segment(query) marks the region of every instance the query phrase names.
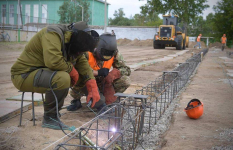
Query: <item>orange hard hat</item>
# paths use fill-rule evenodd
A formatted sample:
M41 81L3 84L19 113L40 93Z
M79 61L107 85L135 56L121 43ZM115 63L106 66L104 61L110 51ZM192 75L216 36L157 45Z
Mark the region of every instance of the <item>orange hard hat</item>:
M184 110L188 116L189 118L193 119L197 119L202 116L203 112L203 104L200 100L196 99L192 99L188 104L186 108Z

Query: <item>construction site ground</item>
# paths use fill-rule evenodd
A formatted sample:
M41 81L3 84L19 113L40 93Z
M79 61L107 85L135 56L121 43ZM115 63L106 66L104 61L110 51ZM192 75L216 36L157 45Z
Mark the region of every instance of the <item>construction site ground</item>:
M179 150L188 149L233 149L233 88L229 81L233 84L226 72L227 69L233 69L233 67L224 65L224 61L229 61L226 57L226 51L233 51L229 49L222 52L218 47L212 47L204 58L197 69L196 74L191 78L191 82L186 86L184 91L180 95L170 123L167 131L160 134L159 141L155 141L155 147L151 149L175 149ZM118 43L118 48L125 60L127 65L132 66L136 66L132 71L130 76L131 80L131 85L124 93L134 93L136 89L140 89L148 83L161 75L165 71L171 71L180 63L184 62L194 54L200 52L202 49L195 49L191 47L186 49L188 51L178 51L174 48L158 49L153 49L151 41L144 41L141 45L138 40L134 45L132 40L131 44L127 43ZM41 128L43 116L43 105L35 106L36 126L33 126L31 110L23 113L23 118L22 127L18 127L19 121L19 115L0 124L0 149L8 150L15 149L24 149L28 150L37 149L42 149L64 136L63 131ZM0 45L0 95L0 101L6 101L7 98L20 94L11 82L10 71L11 67L23 50L26 43L2 42ZM85 106L85 98L82 98L83 106L81 109L75 112L69 112L65 109L61 110L61 119L66 125L78 127L95 117L94 113L89 111ZM201 100L204 104L204 113L202 117L196 120L189 119L183 110L189 101L194 98ZM72 98L69 94L65 100L65 105L69 105ZM142 64L142 62L147 62L151 60L158 60L150 64Z

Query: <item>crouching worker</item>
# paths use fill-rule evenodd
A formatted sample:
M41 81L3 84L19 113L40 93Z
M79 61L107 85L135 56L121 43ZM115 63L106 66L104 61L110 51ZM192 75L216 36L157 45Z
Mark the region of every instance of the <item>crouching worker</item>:
M90 65L93 70L93 74L97 82L98 87L101 100L100 104L95 106L98 112L105 106L112 103L116 101L116 97L114 96L115 92L119 92L123 93L130 85L130 80L129 76L131 72L130 68L126 65L121 54L118 52L117 47L116 36L109 33L103 33L99 38L98 46L95 49L93 53L91 52L85 53L87 59ZM84 80L79 80L77 84L74 86L70 92L70 95L75 99L71 101L71 104L67 108L68 111L75 111L82 107L80 100L82 96L86 95L85 91L85 87L82 81Z
M79 22L69 25L70 26L62 25L49 26L44 28L31 39L20 56L11 68L11 78L14 85L20 91L30 92L45 93L44 112L42 127L45 127L55 129L60 129L59 123L64 130L69 128L61 122L57 113L57 109L60 110L63 105L65 97L67 96L69 88L77 83L79 79L79 75L75 67L81 70L92 72L92 71L83 53L89 51L93 51L96 46L96 42L90 33L95 33L95 31L89 29L85 22ZM85 83L88 88L88 97L93 99L93 103L98 102L100 98L98 91L97 85L95 80L90 80ZM58 102L58 109L56 106L56 97Z

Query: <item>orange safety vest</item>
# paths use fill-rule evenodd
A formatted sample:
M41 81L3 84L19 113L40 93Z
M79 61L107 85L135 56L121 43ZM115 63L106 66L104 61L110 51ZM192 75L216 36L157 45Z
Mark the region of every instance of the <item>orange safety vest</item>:
M197 42L200 42L201 37L199 35L197 38Z
M222 44L225 44L227 39L226 37L222 37Z
M100 69L99 66L98 66L95 58L91 52L88 52L89 57L88 58L88 62L92 69L95 70L99 70ZM113 56L110 60L106 61L105 60L102 68L106 68L110 69L113 63L114 59L114 58Z

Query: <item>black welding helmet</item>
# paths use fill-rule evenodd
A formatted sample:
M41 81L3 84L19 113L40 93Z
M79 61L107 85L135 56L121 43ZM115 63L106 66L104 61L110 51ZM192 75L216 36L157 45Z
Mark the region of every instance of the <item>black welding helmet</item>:
M116 53L117 51L117 45L116 36L106 32L107 33L104 33L100 35L98 44L95 53L96 51L96 54L99 60L106 61L110 60Z
M71 26L70 26L73 32L79 32L77 31L81 30L87 33L93 37L95 42L95 46L97 44L99 39L99 35L95 30L91 30L88 26L86 22L82 21L79 21L79 22L71 24Z
M72 33L70 41L67 45L67 51L68 55L71 55L77 57L77 55L81 54L86 51L88 51L93 52L98 42L99 35L96 31L92 30L88 27L87 22L82 21L78 21L80 22L73 23L68 26L69 29L72 30Z

